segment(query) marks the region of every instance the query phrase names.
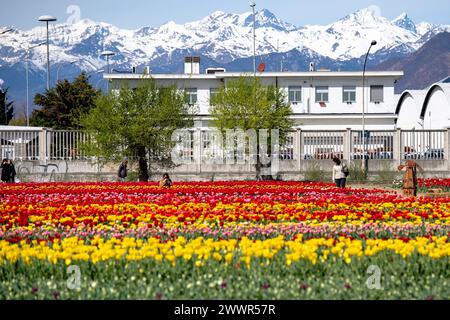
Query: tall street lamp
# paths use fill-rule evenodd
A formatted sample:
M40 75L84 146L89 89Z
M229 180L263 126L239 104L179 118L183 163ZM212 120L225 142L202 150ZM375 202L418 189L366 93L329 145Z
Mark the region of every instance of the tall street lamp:
M103 51L101 54L101 56L106 57L107 63L107 74L111 73L110 72L110 66L109 61L110 57L114 56L115 54L114 52L110 51ZM109 90L109 80L107 83L107 93Z
M30 47L28 49L26 52L26 118L27 128L29 125L29 59L30 51L35 48L46 44L46 42L42 42L38 44Z
M8 29L1 32L0 31L0 35L7 34L5 33L11 32L14 30L11 28Z
M366 55L363 69L362 82L362 88L363 92L362 97L363 101L362 106L362 131L363 153L363 170L366 177L367 177L368 169L368 154L366 158L366 142L365 121L365 74L368 56L372 46L374 46L378 43L374 40L373 40L370 45Z
M92 68L94 70L90 72L97 72L99 71L95 65L88 60L84 58L80 58L75 60L74 60L70 62L69 61L69 65L72 65L78 62L83 61L87 62ZM60 69L64 66L65 63L63 63L58 67L57 72L57 81L59 81L59 73Z
M47 38L46 43L47 41L47 90L50 90L50 67L49 48L49 22L52 22L57 21L57 18L47 15L43 15L45 16L40 16L37 21L46 22Z
M254 0L251 0L250 3L250 7L252 8L253 14L253 67L254 75L256 78L256 42L255 23L255 8L256 4Z
M5 95L5 125L7 125L7 119L8 119L7 115L6 100L6 93ZM0 35L6 34L7 33L12 31L14 30L10 28L10 29L5 30L1 32L0 31Z
M115 54L114 52L110 51L103 51L101 54L101 56L106 57L107 63L107 72L109 75L110 71L110 66L109 61L110 57L114 56Z
M57 77L57 83L59 80L59 72L62 67L63 65L64 67L64 63L63 63L58 67L56 75ZM68 64L71 65L75 64L78 60L75 60L73 61L72 61Z

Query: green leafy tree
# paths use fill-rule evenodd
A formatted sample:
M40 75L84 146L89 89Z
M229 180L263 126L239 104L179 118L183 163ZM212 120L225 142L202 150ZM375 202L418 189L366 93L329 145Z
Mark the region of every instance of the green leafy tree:
M257 133L262 129L272 130L278 128L279 132L280 145L285 142L287 134L292 128L293 123L290 117L292 113L291 107L286 101L284 93L278 88L272 85L264 86L258 78L248 77L243 76L237 79L229 81L226 86L221 88L218 93L214 96L210 110L212 117L217 128L223 132L228 129L241 129L246 132L247 130L254 129ZM262 179L261 172L262 165L260 147L259 134L257 134L257 156L255 167L257 180ZM269 138L269 151L271 143Z
M0 124L4 125L8 125L13 118L14 114L14 102L12 101L8 101L8 97L7 95L8 89L4 89L4 90L0 88Z
M86 74L82 72L72 83L67 80L57 82L55 87L45 92L45 94L37 94L34 99L34 103L42 107L42 109L34 110L29 121L31 125L56 129L79 129L79 120L82 115L88 113L95 105L95 101L100 92L92 87Z
M173 164L170 159L170 151L175 144L171 140L174 130L193 126L192 113L189 106L185 103L185 94L174 87L158 88L153 79L142 81L136 89L124 87L115 92L97 98L95 107L86 115L81 118L81 126L92 134L92 142L87 146L88 152L105 160L117 160L125 156L147 158L147 155L164 165Z

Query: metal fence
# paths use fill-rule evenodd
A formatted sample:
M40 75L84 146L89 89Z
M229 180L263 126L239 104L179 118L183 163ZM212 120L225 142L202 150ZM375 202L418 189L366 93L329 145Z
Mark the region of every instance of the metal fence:
M431 160L442 160L446 158L445 149L445 136L448 132L445 130L425 130L421 131L411 130L404 130L402 134L403 149L401 151L401 158L404 159Z
M301 145L303 146L301 154L301 158L305 160L309 160L332 159L333 157L337 157L341 159L344 157L344 141L345 131L302 131L300 138L302 142Z
M90 135L84 132L80 131L48 131L47 134L47 140L50 144L46 147L49 148L49 154L48 156L50 160L82 160L87 158L86 151L85 153L84 147L89 141Z
M39 131L0 131L1 155L2 159L9 158L7 159L22 160L39 160L40 136Z
M394 159L394 141L395 131L366 131L364 138L362 132L363 131L352 131L350 154L350 159L364 159L385 160L389 160Z
M368 131L364 138L361 131L348 130L344 131L306 131L298 130L288 134L286 141L280 148L280 160L293 160L298 158L302 160L314 160L329 159L337 157L351 160L365 158L377 160L407 159L428 160L443 160L448 158L448 153L449 130L402 130ZM1 157L16 160L84 160L88 158L83 146L90 141L91 135L81 131L34 130L17 131L8 131L0 129L0 139ZM214 134L214 131L202 129L203 130L190 130L178 137L178 142L176 150L182 159L188 161L195 161L197 155L203 161L208 161L212 159L220 159L224 156L230 156L224 151L225 142L220 140L222 136ZM237 151L232 154L236 159L240 159L244 156Z

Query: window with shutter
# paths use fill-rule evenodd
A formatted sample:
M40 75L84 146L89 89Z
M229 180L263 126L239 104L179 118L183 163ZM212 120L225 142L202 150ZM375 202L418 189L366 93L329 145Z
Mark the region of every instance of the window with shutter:
M383 102L384 87L381 85L375 85L370 87L370 101L373 102Z

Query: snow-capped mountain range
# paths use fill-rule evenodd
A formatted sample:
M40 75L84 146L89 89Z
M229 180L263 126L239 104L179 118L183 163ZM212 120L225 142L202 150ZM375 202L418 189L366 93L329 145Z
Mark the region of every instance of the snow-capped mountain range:
M183 55L194 54L202 56L202 68L214 66L223 66L230 70L250 71L253 65L247 61L253 56L253 20L252 13L235 14L218 11L200 20L181 25L172 21L157 27L144 27L137 30L124 30L107 23L99 23L89 20L82 20L74 24L60 24L50 25L50 46L53 83L56 79L58 68L60 78L73 76L81 70L91 71L105 68L105 62L99 54L105 50L110 50L117 54L111 59L112 68L130 70L132 66L150 66L153 72L182 72ZM418 50L425 42L438 33L450 30L450 25L436 25L424 22L416 24L404 13L392 21L380 16L374 8L369 7L355 12L329 25L307 25L301 27L282 21L267 9L259 10L256 15L256 54L264 59L268 67L268 71L281 69L279 62L283 61L283 68L292 71L306 70L310 61L314 60L319 67L351 70L359 67L372 39L379 42L372 52L371 63L378 64L393 56L402 57ZM46 30L43 25L27 31L15 30L0 37L0 76L10 88L10 92L24 90L25 66L26 57L30 57L31 83L35 90L42 88L46 64L46 46L40 46L28 51L29 47L40 43L46 39ZM101 74L93 76L100 79Z

